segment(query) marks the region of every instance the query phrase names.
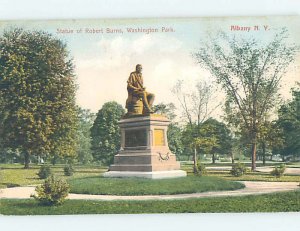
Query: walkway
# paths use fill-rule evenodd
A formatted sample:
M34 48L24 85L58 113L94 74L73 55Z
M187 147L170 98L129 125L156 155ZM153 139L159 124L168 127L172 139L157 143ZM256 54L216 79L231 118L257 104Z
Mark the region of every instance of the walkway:
M178 199L199 198L214 197L231 196L235 196L254 195L272 193L276 192L291 191L299 188L299 182L269 182L247 181L243 181L246 187L242 189L231 191L224 191L208 192L188 194L166 195L157 195L135 196L122 196L100 195L74 194L69 194L69 199L99 200L105 200L109 201L116 200L163 200ZM0 198L23 199L30 198L30 195L34 193L34 187L17 187L11 188L2 189L0 193Z

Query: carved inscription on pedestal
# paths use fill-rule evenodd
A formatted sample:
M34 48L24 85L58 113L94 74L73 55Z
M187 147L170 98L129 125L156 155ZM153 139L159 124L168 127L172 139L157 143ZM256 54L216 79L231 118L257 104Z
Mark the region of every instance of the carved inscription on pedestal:
M146 130L144 129L136 129L132 130L126 130L125 133L125 148L128 147L132 147L147 146L147 137Z

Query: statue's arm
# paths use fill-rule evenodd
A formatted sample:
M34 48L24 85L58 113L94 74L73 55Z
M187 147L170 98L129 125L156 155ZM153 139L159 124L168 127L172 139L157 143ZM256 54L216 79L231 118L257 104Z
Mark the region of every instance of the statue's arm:
M134 75L133 77L132 73L128 79L127 84L127 88L134 90L141 90L133 85L134 83Z
M127 88L134 90L138 90L138 88L134 87L128 80L127 83L128 83Z

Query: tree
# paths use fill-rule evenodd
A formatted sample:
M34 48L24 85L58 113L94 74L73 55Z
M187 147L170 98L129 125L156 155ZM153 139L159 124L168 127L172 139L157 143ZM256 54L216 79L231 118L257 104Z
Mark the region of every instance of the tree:
M78 147L77 151L77 155L78 161L84 164L86 164L92 161L93 159L92 151L91 146L92 139L91 136L91 128L95 119L95 117L94 113L91 113L89 109L83 109L78 107L79 124L78 129L78 139L77 143L78 143L77 147Z
M171 123L168 127L167 135L168 137L168 144L170 149L174 154L180 158L181 156L185 154L184 151L184 149L182 141L182 130L178 123Z
M197 152L199 153L208 154L212 154L212 163L215 163L216 158L216 154L220 154L223 155L227 154L231 154L232 142L232 138L229 130L224 123L220 122L212 118L210 118L205 121L199 126L199 131L197 131L198 127L195 125L192 129L189 125L184 129L182 137L183 137L183 143L192 147L196 144ZM194 143L190 143L192 139L194 139Z
M212 102L216 100L216 89L213 84L203 80L198 81L195 85L195 89L188 89L187 92L184 88L184 84L182 80L178 80L172 90L172 92L176 97L181 107L183 120L192 126L192 124L200 125L204 121L209 118L214 111L220 104L213 106Z
M39 155L46 156L50 155L69 156L74 156L76 152L76 142L77 116L75 102L75 87L72 61L69 57L66 45L61 40L54 38L51 34L41 31L28 31L18 28L5 31L0 39L0 79L1 125L0 134L3 139L4 146L13 149L19 149L24 155L25 168L29 168L30 155Z
M200 136L195 139L195 143L203 153L210 154L212 153L212 162L214 165L215 161L215 148L216 150L219 146L218 141L216 137L217 136Z
M158 114L159 114L166 116L172 123L173 121L176 117L175 111L176 109L175 105L172 103L167 104L161 103L153 106L153 111Z
M192 156L193 163L193 167L194 171L197 170L197 162L196 164L195 161L195 160L199 159L198 155L195 159L195 155L197 155L199 151L199 144L196 142L198 137L199 137L199 131L197 131L197 129L198 127L194 124L191 125L187 123L182 126L181 144L182 143L184 155L191 156Z
M200 135L199 133L201 124L207 119L208 119L213 112L219 105L212 106L216 98L215 94L216 90L213 85L213 84L206 81L200 80L195 85L195 90L188 89L188 92L184 90L184 86L183 81L178 81L172 90L173 94L176 96L179 103L181 107L183 120L187 123L187 127L183 131L184 136L183 139L183 143L187 144L190 149L191 147L194 151L193 156L193 167L195 174L197 171L197 146L199 146L199 140L197 140Z
M276 122L277 121L271 122L270 122L266 120L261 125L258 132L258 141L262 150L262 154L263 164L264 166L266 163L266 150L269 149L271 150L275 148L282 147L283 143L282 129L280 128Z
M266 112L265 115L260 125L257 129L257 138L258 146L260 149L258 153L259 155L261 153L263 164L264 166L266 162L266 154L267 150L276 149L282 145L282 132L275 121L271 122L269 117ZM234 149L239 152L237 149L245 148L243 150L247 152L244 154L249 157L248 148L250 151L249 144L251 143L251 139L249 136L249 131L243 126L243 118L232 110L230 103L228 105L228 100L225 103L225 115L224 117L230 127L232 131L235 135L234 144L235 148ZM272 153L271 156L272 158Z
M215 39L211 38L209 42L203 44L198 52L194 53L195 58L201 66L209 70L226 92L227 96L227 102L230 106L232 111L237 117L242 118L242 122L238 125L247 131L251 141L252 170L256 170L256 150L257 146L258 130L265 116L275 105L279 97L278 90L280 86L280 81L286 72L289 65L294 60L298 47L287 42L288 37L287 32L284 28L283 30L275 35L272 41L265 44L253 38L249 39L230 37L221 32Z
M277 149L280 151L283 158L283 160L285 156L291 155L295 157L300 155L300 90L292 90L293 97L292 101L288 103L281 106L278 113L279 114L277 124L282 130L283 145Z
M104 104L102 108L97 112L96 118L91 129L92 145L92 150L94 159L100 161L104 162L106 164L112 163L114 155L119 151L120 147L120 138L121 138L119 129L118 122L121 118L124 115L125 111L121 105L113 101L112 102L108 102Z
M210 154L212 154L212 163L215 163L215 154L219 154L223 155L232 153L231 152L232 144L232 138L229 130L224 123L220 122L215 119L211 118L209 118L203 123L202 124L200 130L200 136L198 139L199 148L204 152Z

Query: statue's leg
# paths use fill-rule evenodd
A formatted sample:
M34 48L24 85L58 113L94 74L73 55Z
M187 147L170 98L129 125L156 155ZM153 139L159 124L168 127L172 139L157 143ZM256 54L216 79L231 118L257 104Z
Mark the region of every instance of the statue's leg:
M152 107L155 97L155 95L151 93L147 93L147 99L149 107Z
M148 93L144 91L141 95L143 102L145 108L151 113L153 112L151 108L151 104L149 104L148 97ZM152 102L153 104L153 99Z

